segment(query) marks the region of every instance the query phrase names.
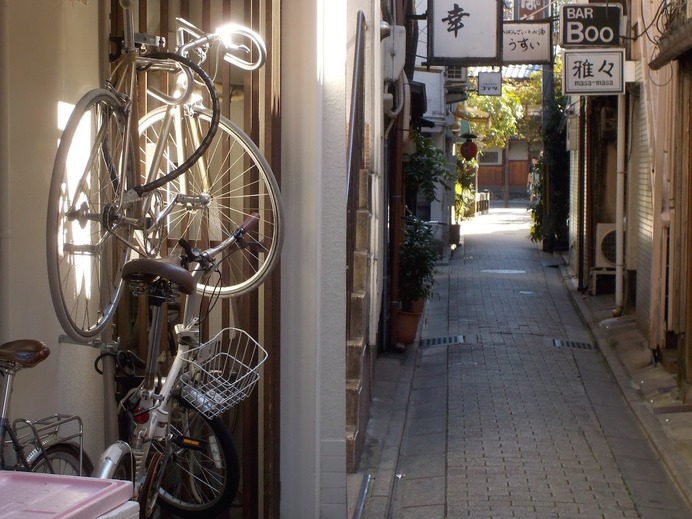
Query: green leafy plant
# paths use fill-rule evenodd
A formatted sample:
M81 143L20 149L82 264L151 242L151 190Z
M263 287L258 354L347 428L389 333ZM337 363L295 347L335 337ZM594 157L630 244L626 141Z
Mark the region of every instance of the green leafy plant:
M435 285L434 271L436 263L440 256L435 243L431 226L413 216L408 216L404 231L404 239L400 246L399 257L399 297L402 310L410 311L414 301L421 299L429 299Z
M530 229L530 239L534 242L539 242L543 240L544 234L543 222L544 208L544 199L542 175L542 171L544 166L542 156L537 163L532 166L534 172L532 186L533 202L530 206L532 225Z
M413 153L404 156L403 168L407 197L408 201L420 191L429 203L436 199L436 183L441 183L446 189L450 189L455 179L455 175L447 160L443 151L435 146L431 138L422 135L414 132L413 139L416 149ZM416 204L408 204L413 208Z
M455 205L454 210L456 223L468 216L470 207L475 201L475 187L476 173L478 165L477 159L466 160L458 156L457 160L455 192Z

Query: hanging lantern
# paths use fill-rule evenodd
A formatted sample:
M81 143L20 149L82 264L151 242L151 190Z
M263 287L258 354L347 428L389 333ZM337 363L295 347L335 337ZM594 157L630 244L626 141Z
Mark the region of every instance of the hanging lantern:
M466 138L465 142L462 143L460 147L460 152L463 158L467 160L471 160L475 158L477 154L478 149L476 143L474 143L472 139L476 138L476 136L467 132L460 136Z

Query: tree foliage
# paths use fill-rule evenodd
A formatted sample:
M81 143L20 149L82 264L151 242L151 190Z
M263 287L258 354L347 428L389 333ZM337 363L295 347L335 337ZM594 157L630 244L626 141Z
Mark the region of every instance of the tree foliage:
M513 85L505 83L502 87L502 96L480 96L471 92L469 96L468 105L489 113L491 117L489 124L477 123L472 123L472 132L478 136L479 148L481 152L485 149L504 148L507 140L517 135L517 124L524 114L524 107Z

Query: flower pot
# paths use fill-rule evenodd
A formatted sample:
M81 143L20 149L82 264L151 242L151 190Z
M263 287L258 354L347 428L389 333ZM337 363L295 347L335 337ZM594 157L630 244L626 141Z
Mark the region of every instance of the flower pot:
M408 311L415 313L422 314L424 310L425 300L426 299L420 298L415 300L411 303L411 307Z
M409 344L414 342L416 338L419 321L422 314L419 312L408 312L399 310L397 314L396 321L396 332L397 342L405 344Z

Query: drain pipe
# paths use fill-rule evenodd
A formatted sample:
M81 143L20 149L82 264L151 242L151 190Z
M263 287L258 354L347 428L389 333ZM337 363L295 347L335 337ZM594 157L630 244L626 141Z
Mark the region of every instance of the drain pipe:
M616 268L615 291L615 307L612 314L616 317L622 315L624 307L623 303L624 283L624 250L625 176L626 141L625 137L626 127L626 96L622 94L618 95L617 110L617 138L616 205Z

